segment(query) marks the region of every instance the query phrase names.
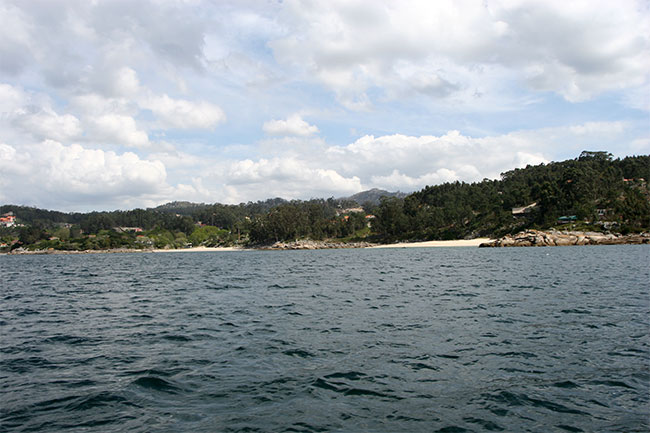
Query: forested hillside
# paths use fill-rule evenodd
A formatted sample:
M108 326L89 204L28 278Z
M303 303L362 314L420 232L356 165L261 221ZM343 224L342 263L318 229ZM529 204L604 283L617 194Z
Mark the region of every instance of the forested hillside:
M373 230L384 239L448 239L499 235L527 228L547 228L558 224L561 217L568 221L587 222L597 229L599 221L604 227L613 226L623 231L648 229L650 225L650 204L646 180L650 177L650 156L640 156L614 160L606 152L583 152L577 159L516 169L503 173L500 180L488 180L470 184L458 182L427 187L401 200L392 199L384 200L377 210L377 222ZM513 213L513 208L521 208L531 206L520 214Z
M106 212L66 213L12 205L0 206L0 214L12 214L16 225L0 228L0 248L7 249L30 245L35 248L82 249L167 247L174 248L202 245L210 246L240 244L256 245L307 238L318 240L324 239L355 240L364 239L376 241L452 239L502 235L528 228L545 228L560 226L590 230L634 232L650 230L650 198L647 181L650 177L650 155L614 159L606 152L583 152L577 159L511 170L502 174L501 179L470 183L457 182L428 187L402 198L397 194L384 195L377 206L348 199L321 199L287 201L279 198L233 205L173 202L156 208ZM356 197L377 199L384 191L372 190Z

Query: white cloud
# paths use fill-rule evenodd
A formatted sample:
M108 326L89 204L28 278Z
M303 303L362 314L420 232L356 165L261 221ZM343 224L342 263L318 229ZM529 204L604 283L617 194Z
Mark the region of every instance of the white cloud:
M396 135L376 137L365 136L348 145L340 147L330 147L326 152L327 161L332 164L341 164L344 176L355 172L362 180L365 187L375 187L412 191L428 185L457 180L472 182L481 180L486 177L495 178L502 171L534 162L538 163L548 161L535 149L540 144L530 139L518 139L509 136L474 138L462 135L457 131L451 131L442 136L415 136Z
M144 131L139 130L134 119L129 116L117 114L106 114L97 116L90 116L86 118L84 123L87 125L88 135L91 140L95 142L122 145L130 147L145 147L149 145L148 135Z
M150 97L148 100L142 102L141 106L150 110L159 118L160 122L159 127L162 129L174 128L187 129L197 128L202 129L212 129L218 124L225 121L226 116L221 108L214 104L204 101L194 102L181 99L173 99L166 95Z
M269 159L234 161L228 165L224 174L221 178L230 193L226 200L232 201L265 199L271 197L278 196L290 199L297 198L326 197L333 194L338 195L346 195L355 193L362 190L360 179L356 176L345 177L332 168L323 168L315 166L307 161L288 157L278 157Z
M82 131L79 120L75 116L68 114L60 115L55 112L49 107L39 108L34 106L30 106L25 109L16 110L10 116L12 124L38 140L43 140L47 139L65 141L80 136Z
M52 108L50 99L44 95L25 92L21 89L5 84L0 84L0 122L4 122L3 129L5 139L12 132L32 137L37 140L53 139L62 141L78 137L82 132L79 120L72 114L59 114Z
M47 198L30 179L25 186L13 179L42 173L44 184L53 183L72 196L86 197L65 154L83 163L78 174L91 173L109 185L130 174L115 167L126 166L151 174L161 167L166 174L158 188L152 185L155 174L139 180L147 192L106 193L106 200L94 197L94 203L119 206L156 204L173 198L212 201L263 199L273 195L296 198L347 194L375 186L410 191L429 184L455 180L474 181L529 164L576 157L582 149L610 151L618 156L648 152L647 116L637 110L648 110L650 49L649 8L639 1L489 0L415 0L408 2L356 0L260 2L256 1L186 1L94 2L74 0L63 2L0 2L0 103L0 194L27 197L34 205ZM72 173L57 173L36 152L41 152ZM347 130L368 134L346 145ZM102 179L100 166L112 174ZM134 153L121 153L126 146Z
M424 185L433 185L460 180L460 178L455 171L444 168L441 168L432 173L428 173L417 177L412 177L395 170L389 175L385 176L371 176L371 182L376 185L381 185L385 188L391 190L412 190L420 188Z
M517 131L507 134L474 138L453 130L442 136L408 136L400 134L376 137L365 136L345 146L331 146L323 153L305 157L311 164L319 163L325 166L338 168L338 172L345 176L359 176L364 188L374 187L412 191L428 185L457 180L468 182L480 181L485 178L498 178L501 173L514 168L549 162L558 153L565 152L568 157L575 157L584 149L607 149L612 140L623 140L626 132L625 124L618 122L589 122L584 124L561 127ZM639 142L630 142L629 147L639 146Z
M13 5L5 4L0 4L0 20L3 24L0 28L0 58L2 58L2 62L0 62L0 72L12 75L22 72L27 66L31 60L30 50L29 47L33 42L30 34L32 29L30 29L29 20L21 10Z
M376 88L391 98L407 89L439 98L465 92L472 96L484 83L483 68L498 65L507 74L513 73L534 90L556 92L571 102L586 100L606 91L639 86L648 81L647 65L650 61L650 31L646 25L648 17L636 1L607 2L577 1L568 6L565 1L493 1L469 0L413 1L406 5L389 1L346 0L305 4L297 1L289 1L285 18L294 31L269 43L280 62L302 69L336 92L341 103L351 108L367 107L370 90Z
M0 114L5 114L5 115L23 107L27 101L28 97L24 92L10 85L0 83Z
M273 120L265 122L263 126L263 131L269 135L286 136L309 136L318 133L318 129L316 126L308 124L299 114L294 114L289 116L286 120Z
M22 204L37 204L58 209L108 205L119 206L120 203L158 193L162 189L166 187L166 169L160 161L143 160L131 152L120 154L110 151L94 150L86 149L77 144L66 146L51 139L22 148L18 148L5 144L0 144L0 182L4 187L0 199L4 202Z
M626 125L624 122L618 121L612 122L587 122L583 124L568 127L569 132L577 136L602 134L611 135L616 135L622 133Z
M517 131L506 134L475 138L453 130L441 136L410 136L406 135L366 136L344 146L328 146L323 143L312 143L310 138L291 138L292 146L276 146L268 149L268 157L217 162L212 162L212 173L201 177L213 200L231 202L263 199L275 196L306 199L313 197L343 196L374 187L409 192L421 189L425 186L455 181L474 182L487 178L496 179L504 172L515 168L550 162L558 152L566 152L568 157L575 157L584 149L608 149L607 144L613 140L625 140L626 126L619 122L590 122L582 124L559 127ZM647 146L647 140L636 140L628 143L631 151ZM299 140L305 141L305 146L300 146Z
M69 98L71 110L81 113L87 116L97 116L107 114L116 114L134 116L137 112L137 107L135 103L124 98L115 98L105 97L97 93L82 93L84 94L74 95Z
M406 135L366 136L344 146L313 145L284 147L284 151L272 150L269 157L233 159L222 159L214 155L199 158L193 154L171 148L144 159L130 152L119 154L109 151L86 149L76 144L67 146L51 141L22 146L0 145L0 182L3 201L45 205L59 209L76 209L75 202L102 208L154 205L174 199L233 203L275 197L307 199L314 197L345 196L374 187L409 192L440 183L458 181L473 182L488 178L498 178L502 172L531 164L548 163L560 149L575 157L583 150L608 150L607 142L625 140L626 126L617 122L592 122L562 127L517 131L507 134L476 138L452 131L440 136L410 136ZM636 138L627 145L630 153L648 148L648 138Z
M93 89L101 90L103 94L114 97L135 98L143 91L136 71L129 67L124 66L115 68L109 65L106 71L102 70L95 73L93 79L97 81L92 85Z

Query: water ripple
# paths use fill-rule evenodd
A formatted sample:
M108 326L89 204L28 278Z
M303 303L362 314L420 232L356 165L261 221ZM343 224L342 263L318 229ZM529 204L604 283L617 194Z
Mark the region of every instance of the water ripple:
M414 431L419 432L567 431L648 431L650 339L650 299L647 268L648 245L515 250L437 249L285 251L224 254L205 253L44 256L0 256L0 269L13 283L0 286L0 371L0 431L147 432L151 431L234 432Z

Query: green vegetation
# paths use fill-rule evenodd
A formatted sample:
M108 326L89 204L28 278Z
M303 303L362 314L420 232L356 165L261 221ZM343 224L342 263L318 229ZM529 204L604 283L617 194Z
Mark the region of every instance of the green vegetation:
M350 199L315 199L307 201L287 201L277 198L261 202L233 205L174 202L156 208L108 212L66 213L12 205L0 206L0 214L13 213L19 226L0 228L0 252L21 247L34 250L78 250L124 248L132 249L155 248L184 248L195 246L257 245L308 238L314 240L335 239L340 242L367 240L380 242L470 238L482 236L499 236L529 228L544 229L552 227L590 231L616 230L625 233L650 230L650 195L646 182L650 177L650 156L637 156L614 160L607 152L586 152L573 160L532 166L503 173L500 180L486 180L471 184L459 182L430 186L407 196L392 194L376 202L377 191L356 195L366 201L362 204Z
M374 227L377 235L386 240L416 240L472 238L482 236L498 236L530 228L544 229L556 226L561 216L575 216L576 224L596 230L612 228L624 231L641 231L650 228L650 198L646 181L650 176L650 156L629 157L622 160L613 160L610 154L603 152L583 152L577 159L516 169L502 174L501 179L470 184L456 182L429 187L408 196L403 200L385 199L376 211L377 223ZM526 211L516 214L512 209L530 206Z

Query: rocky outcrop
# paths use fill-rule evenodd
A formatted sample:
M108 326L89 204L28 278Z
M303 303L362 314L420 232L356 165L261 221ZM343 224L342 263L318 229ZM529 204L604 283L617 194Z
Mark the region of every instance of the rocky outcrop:
M585 232L551 231L527 230L514 235L510 235L488 242L479 245L479 247L497 247L554 246L589 245L643 244L650 244L650 233L646 233L625 235L612 233Z
M324 241L302 240L290 242L277 242L269 246L261 247L259 249L276 250L305 250L328 249L355 248L365 248L375 245L367 242L352 242L348 243Z

